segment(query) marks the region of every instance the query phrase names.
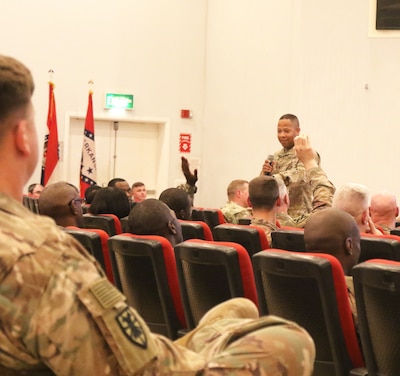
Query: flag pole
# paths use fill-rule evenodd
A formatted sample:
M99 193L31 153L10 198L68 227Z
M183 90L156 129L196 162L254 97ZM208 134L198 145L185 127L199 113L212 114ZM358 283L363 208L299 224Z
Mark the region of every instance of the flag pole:
M93 80L89 80L88 82L89 94L93 94L93 86L94 84Z

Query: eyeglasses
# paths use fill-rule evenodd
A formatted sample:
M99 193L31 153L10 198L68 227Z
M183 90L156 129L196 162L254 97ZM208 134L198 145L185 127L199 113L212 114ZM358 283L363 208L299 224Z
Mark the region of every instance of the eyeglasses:
M76 199L72 199L68 204L68 206L71 206L73 202L80 202L81 205L84 205L86 203L86 199L84 198L74 198Z

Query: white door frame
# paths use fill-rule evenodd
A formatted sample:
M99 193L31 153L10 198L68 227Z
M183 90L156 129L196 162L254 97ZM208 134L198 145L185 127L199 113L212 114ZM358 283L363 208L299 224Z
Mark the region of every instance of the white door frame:
M157 169L156 184L156 194L159 195L168 185L170 146L170 120L163 118L142 118L126 115L96 113L92 114L95 122L96 120L101 121L139 123L147 123L156 124L160 127L159 138L159 143L161 146L159 164ZM69 159L69 149L70 129L71 119L82 120L86 120L86 113L80 112L66 112L65 117L64 140L62 147L61 145L60 161L62 165L61 170L62 176L61 180L67 180L67 163ZM83 136L83 129L82 131L82 138Z

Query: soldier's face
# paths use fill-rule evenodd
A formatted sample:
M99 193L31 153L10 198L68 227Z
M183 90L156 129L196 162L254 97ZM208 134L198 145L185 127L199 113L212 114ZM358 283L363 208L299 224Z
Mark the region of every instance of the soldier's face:
M294 145L294 138L299 135L301 129L294 124L293 124L291 120L289 119L282 119L278 121L277 133L278 139L282 146L287 149L292 148Z

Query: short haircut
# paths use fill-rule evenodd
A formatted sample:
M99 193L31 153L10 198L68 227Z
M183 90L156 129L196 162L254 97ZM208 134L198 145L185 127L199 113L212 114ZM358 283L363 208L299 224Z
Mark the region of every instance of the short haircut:
M231 181L227 188L227 194L228 198L230 198L234 196L237 190L239 190L243 189L246 184L248 184L248 181L244 180L243 180L238 179Z
M107 186L110 187L115 187L116 183L120 182L124 182L127 180L120 178L114 178L109 181Z
M34 89L34 82L30 71L27 67L17 60L11 57L0 55L0 123L5 121L13 113L22 109L24 116L28 105L30 102ZM0 136L2 137L5 131L4 127L0 127Z
M279 190L278 185L274 177L270 176L263 175L252 179L249 183L249 199L253 208L256 209L265 209L270 210L274 207L277 200L279 196Z
M181 219L181 212L184 211L189 217L191 208L191 199L190 201L188 193L181 189L177 188L169 188L165 190L160 194L159 200L163 202L171 209L175 212L177 218ZM187 219L189 218L184 218Z
M167 234L168 222L173 218L169 207L162 201L155 199L149 199L139 202L131 209L128 220L129 232L140 235L153 235L166 236Z
M46 186L43 190L39 197L38 204L39 213L42 215L46 215L52 218L57 222L62 219L71 213L68 207L69 202L74 196L78 196L79 192L76 186L68 182L64 181L60 181Z
M304 227L304 235L305 245L308 252L314 252L318 251L331 254L337 257L341 253L344 246L346 238L350 237L359 243L360 239L360 232L356 222L352 215L342 210L334 208L325 208L327 209L317 211L311 214Z
M142 182L135 182L134 184L133 182L132 189L138 187L144 186L146 185Z
M279 120L287 119L290 120L295 127L298 128L300 127L300 124L298 119L297 116L289 113L281 116Z

